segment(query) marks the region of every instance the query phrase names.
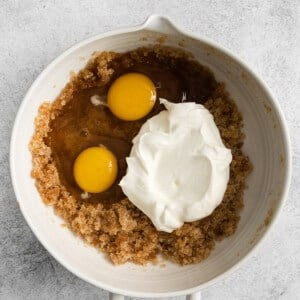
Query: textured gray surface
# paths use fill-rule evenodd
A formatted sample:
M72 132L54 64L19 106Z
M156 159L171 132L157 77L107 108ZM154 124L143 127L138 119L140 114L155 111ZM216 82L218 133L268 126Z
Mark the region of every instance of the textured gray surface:
M300 299L300 204L299 197L300 175L300 31L300 0L282 1L262 0L252 1L150 1L145 0L127 1L97 0L83 1L38 1L28 0L12 1L0 0L0 246L0 299L107 299L107 292L98 289L75 277L55 261L38 242L31 232L18 209L10 181L8 159L10 134L17 109L26 91L35 78L50 61L70 46L79 41L95 34L119 27L141 23L150 14L155 13L167 15L185 28L197 34L209 37L235 52L261 74L279 100L288 122L294 150L293 178L288 200L281 216L273 231L254 256L247 261L243 266L226 280L204 290L202 299Z

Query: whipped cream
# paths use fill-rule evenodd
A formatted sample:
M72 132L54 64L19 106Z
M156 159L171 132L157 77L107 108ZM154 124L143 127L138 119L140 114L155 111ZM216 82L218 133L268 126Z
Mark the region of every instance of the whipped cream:
M182 226L184 222L189 222L201 219L211 214L216 207L221 203L229 180L230 166L232 159L231 151L225 147L221 139L219 131L210 112L202 105L190 102L175 104L171 103L164 99L159 100L167 109L154 116L146 121L133 141L133 145L130 156L126 158L128 166L127 172L120 182L121 188L130 201L150 218L157 230L170 232Z

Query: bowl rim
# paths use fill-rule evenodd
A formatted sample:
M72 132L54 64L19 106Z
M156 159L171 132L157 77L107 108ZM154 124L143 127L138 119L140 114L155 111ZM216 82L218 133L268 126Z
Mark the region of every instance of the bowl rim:
M134 297L155 298L179 296L194 293L214 284L223 279L232 273L254 253L266 238L271 229L278 220L279 214L287 198L291 177L292 162L291 159L291 144L287 125L282 112L278 101L270 89L258 74L255 73L243 60L239 58L229 50L206 37L196 35L186 31L176 26L169 18L158 15L151 15L140 25L127 27L110 31L93 36L73 45L62 53L48 64L38 76L28 90L23 99L16 115L12 131L10 143L10 155L9 159L10 165L10 174L15 195L21 211L28 225L36 237L46 250L63 266L72 273L81 279L99 288L101 288L113 293ZM225 54L235 61L255 79L260 87L264 90L266 94L277 114L279 122L283 131L285 156L286 160L285 167L285 176L282 188L282 195L274 212L269 225L245 256L242 257L231 267L224 272L216 276L203 284L187 289L171 292L150 293L146 292L134 292L123 289L117 288L112 285L106 284L90 278L62 259L59 254L51 250L47 242L39 232L33 223L23 210L22 203L22 194L17 184L17 176L15 160L13 156L16 147L15 143L17 131L20 126L20 119L26 106L30 101L29 94L38 86L40 82L54 66L68 55L77 49L91 42L111 36L138 31L147 29L151 30L151 24L161 21L172 27L179 34L200 41L209 46Z

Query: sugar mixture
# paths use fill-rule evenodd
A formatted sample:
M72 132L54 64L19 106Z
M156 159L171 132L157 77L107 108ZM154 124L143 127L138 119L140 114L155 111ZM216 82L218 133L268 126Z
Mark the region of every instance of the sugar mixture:
M243 195L246 177L251 170L251 163L241 150L244 138L242 117L223 84L216 81L211 71L192 59L190 55L180 50L159 46L148 48L141 48L125 53L104 52L96 53L84 69L72 77L57 99L51 104L47 102L41 105L36 121L36 131L30 143L33 162L32 176L36 181L36 185L45 203L54 207L56 213L63 218L69 228L90 244L105 252L114 264L121 264L129 261L139 264L145 264L156 259L159 253L166 258L182 265L196 263L208 257L216 242L235 233L239 220L239 213L243 206ZM151 113L141 120L128 122L120 120L113 116L106 106L96 105L105 100L107 91L113 81L121 75L128 72L137 72L147 75L155 84L158 96L173 102L193 101L203 104L213 115L225 146L231 149L233 158L230 168L230 179L223 201L210 216L196 222L186 223L180 228L170 233L157 231L149 219L126 198L118 184L126 171L126 157L130 152L132 139L146 120L162 110L163 106L157 101ZM83 149L100 144L107 146L117 157L119 169L117 180L107 191L97 194L83 195L73 178L72 168L75 158Z

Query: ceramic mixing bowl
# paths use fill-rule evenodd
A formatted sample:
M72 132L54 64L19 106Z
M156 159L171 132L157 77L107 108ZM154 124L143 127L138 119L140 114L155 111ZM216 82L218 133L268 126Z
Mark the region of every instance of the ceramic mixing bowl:
M20 208L26 220L36 236L53 257L69 270L87 282L116 294L140 297L166 297L187 294L193 294L192 298L200 297L198 291L222 278L238 267L241 263L263 239L276 219L286 197L290 176L291 162L289 140L285 122L277 101L263 81L244 63L227 50L211 41L185 32L175 26L166 17L152 16L140 26L117 30L90 38L74 46L55 59L38 77L25 96L16 118L11 140L10 160L12 181ZM208 259L199 264L184 266L169 263L163 268L158 265L139 266L128 263L120 266L114 266L97 250L84 244L82 240L60 225L64 222L55 215L52 208L43 204L30 174L32 166L28 145L34 130L34 120L40 104L46 100L54 100L69 80L70 71L77 71L84 67L94 51L109 50L121 52L144 46L156 44L158 42L184 49L192 53L200 63L209 67L214 73L217 80L225 82L228 90L231 94L244 118L244 130L246 137L243 149L254 165L254 169L247 181L248 188L245 192L244 202L245 206L241 214L241 219L235 234L219 243Z

